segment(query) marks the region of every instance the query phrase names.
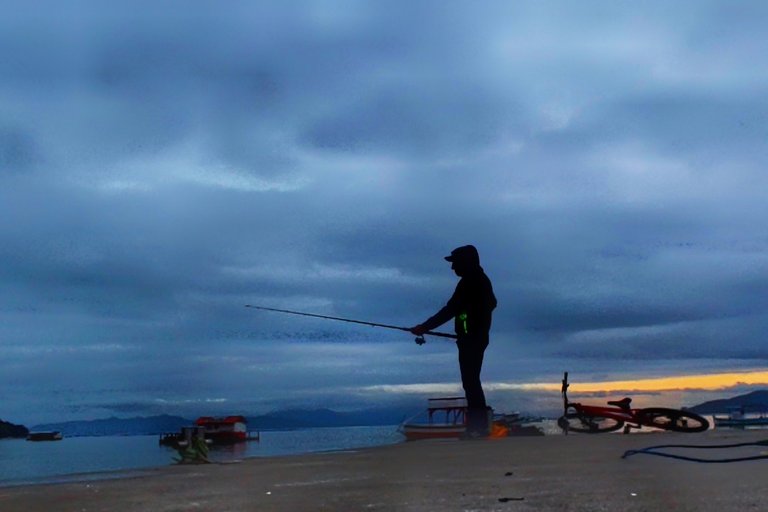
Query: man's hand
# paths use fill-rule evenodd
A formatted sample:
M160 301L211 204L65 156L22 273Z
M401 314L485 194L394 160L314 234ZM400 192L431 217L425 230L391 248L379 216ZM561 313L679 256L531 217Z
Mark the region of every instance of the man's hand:
M427 330L422 324L420 324L410 328L410 332L415 335L417 336L421 336L428 332L428 328Z

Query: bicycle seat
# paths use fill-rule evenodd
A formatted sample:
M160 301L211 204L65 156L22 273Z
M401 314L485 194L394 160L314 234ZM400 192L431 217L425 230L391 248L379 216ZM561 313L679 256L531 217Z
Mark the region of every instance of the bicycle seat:
M616 406L622 409L623 410L629 410L630 408L630 404L632 399L628 397L626 397L621 400L615 401L608 401L607 403L610 405Z

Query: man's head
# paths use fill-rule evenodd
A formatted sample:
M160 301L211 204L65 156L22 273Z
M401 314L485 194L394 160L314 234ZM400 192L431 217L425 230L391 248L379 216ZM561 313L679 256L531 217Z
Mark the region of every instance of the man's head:
M450 255L445 257L445 260L452 263L452 268L457 275L461 277L468 270L479 267L480 263L479 255L476 248L472 245L464 245L453 250Z

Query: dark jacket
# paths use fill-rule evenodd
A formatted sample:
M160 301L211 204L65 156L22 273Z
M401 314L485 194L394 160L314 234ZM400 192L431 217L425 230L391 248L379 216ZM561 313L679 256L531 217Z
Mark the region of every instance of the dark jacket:
M464 338L476 340L487 344L492 321L492 312L497 304L491 282L481 267L477 266L467 271L458 283L452 296L444 307L422 324L427 330L432 330L453 318L455 319L455 331L460 340Z

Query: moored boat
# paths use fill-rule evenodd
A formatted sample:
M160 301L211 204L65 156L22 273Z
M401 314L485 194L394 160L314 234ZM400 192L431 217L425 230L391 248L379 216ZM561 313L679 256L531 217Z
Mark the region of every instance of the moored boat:
M467 404L465 397L448 397L444 398L428 398L428 405L426 410L419 413L406 420L399 426L398 431L404 435L408 441L428 439L458 439L466 432ZM503 437L507 435L519 425L521 418L518 412L500 415L494 415L490 422L490 431L491 437Z
M728 410L728 414L724 416L713 415L713 420L716 427L736 427L759 426L768 426L768 418L764 412L759 413L756 415L746 413L744 407L733 407Z
M47 431L45 432L30 432L27 436L26 441L55 441L62 440L64 435L59 431Z
M261 439L258 433L253 434L248 432L247 427L247 420L244 416L239 415L220 417L202 416L195 421L195 427L185 427L178 433L167 433L160 436L160 444L175 446L183 446L190 441L188 439L189 435L185 432L191 428L201 429L205 440L210 444L229 444L253 440L258 441Z
M210 440L215 443L232 443L246 441L248 437L247 429L246 425L247 421L245 417L238 415L220 418L205 416L207 417L201 417L196 420L195 425L205 429L205 438Z
M466 417L467 403L465 397L448 397L444 398L429 398L427 410L419 413L404 421L400 426L398 430L409 440L449 438L459 438L466 430Z

